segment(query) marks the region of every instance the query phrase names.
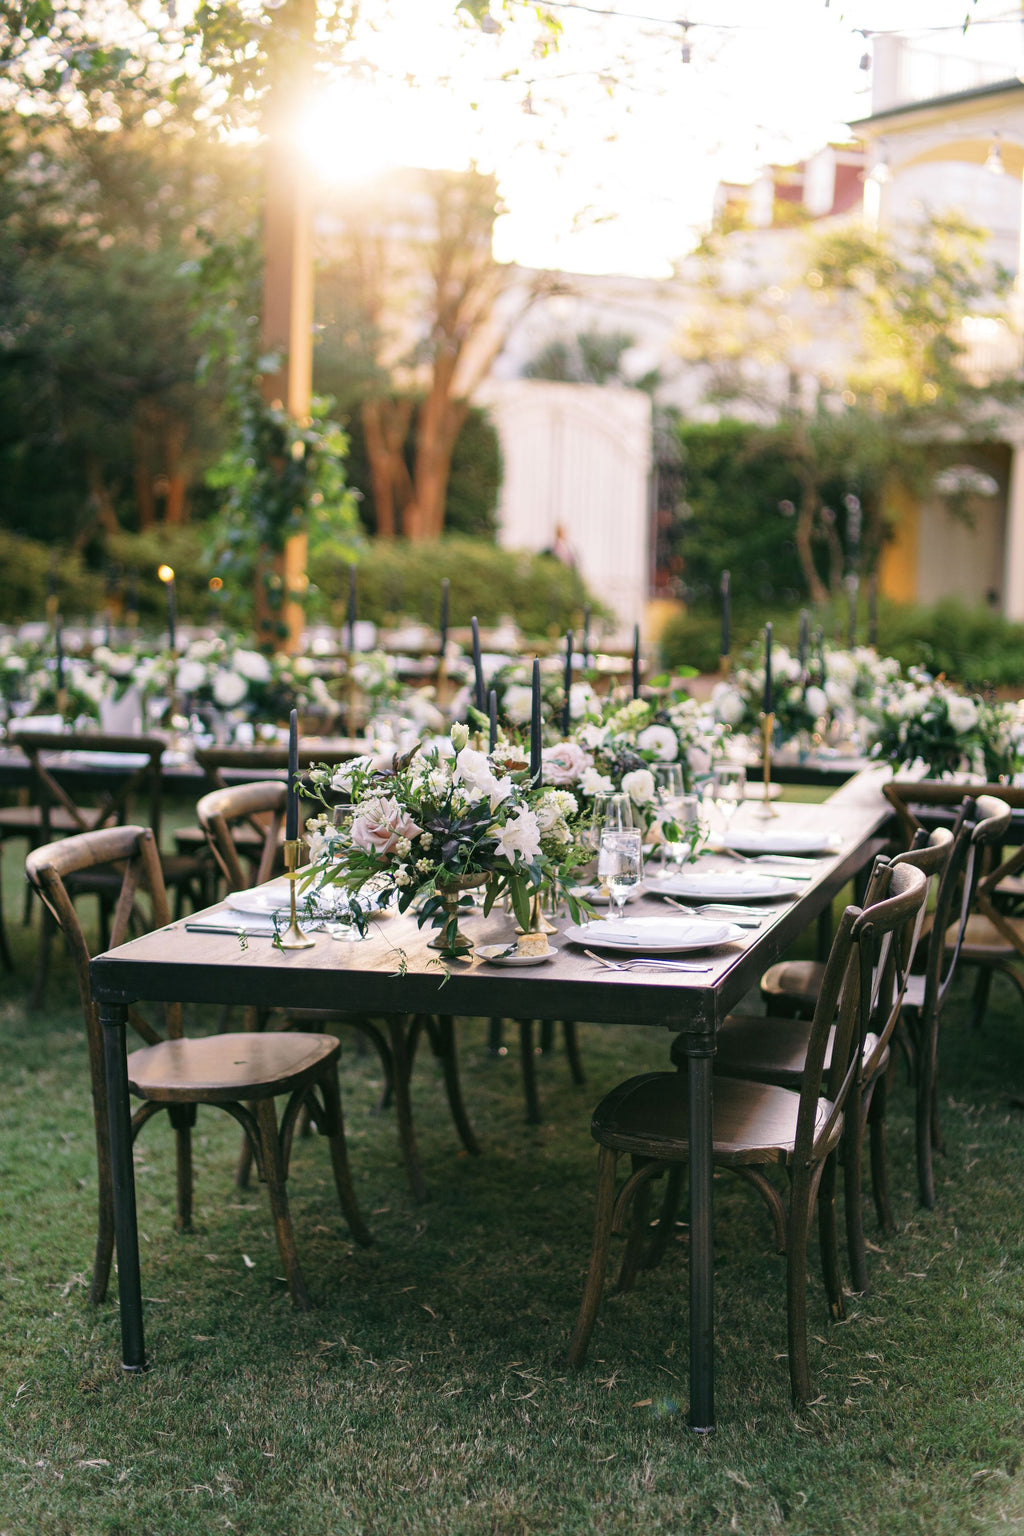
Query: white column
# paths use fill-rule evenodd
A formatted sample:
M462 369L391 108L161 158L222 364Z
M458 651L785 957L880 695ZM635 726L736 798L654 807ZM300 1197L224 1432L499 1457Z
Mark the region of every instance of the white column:
M1024 445L1016 443L1013 447L1006 520L1005 547L1005 568L1003 590L1003 612L1008 619L1019 622L1024 621Z

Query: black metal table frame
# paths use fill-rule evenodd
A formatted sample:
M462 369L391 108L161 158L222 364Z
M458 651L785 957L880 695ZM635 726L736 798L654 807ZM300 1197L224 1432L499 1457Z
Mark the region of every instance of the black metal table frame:
M452 974L444 983L445 1013L486 1017L494 1013L499 993L503 1013L539 1019L569 1017L596 1023L659 1024L684 1037L689 1061L688 1086L690 1121L690 1426L701 1433L714 1429L712 1126L712 1070L716 1031L726 1014L807 926L828 909L839 890L863 870L885 843L877 834L882 817L853 846L710 983L695 975L673 976L605 973L561 979L553 967L549 972ZM396 975L370 970L303 967L303 951L285 955L267 949L265 963L249 953L245 967L173 958L174 926L160 933L162 959L132 959L130 951L148 940L139 940L92 961L92 984L103 1031L110 1128L123 1368L130 1373L147 1370L144 1332L126 1050L127 1006L134 1001L200 1003L247 1002L239 983L264 1007L296 1005L300 978L302 1007L336 1008L339 982L343 980L346 1007L376 1013L436 1011L440 981L435 972Z

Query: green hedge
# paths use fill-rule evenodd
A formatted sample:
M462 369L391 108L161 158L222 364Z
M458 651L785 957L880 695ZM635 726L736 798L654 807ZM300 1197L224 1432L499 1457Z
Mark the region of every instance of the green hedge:
M580 623L584 604L591 602L596 622L608 612L588 592L580 576L550 557L502 549L485 540L451 537L428 543L408 543L402 540L367 543L358 560L358 616L382 624L403 617L437 625L442 578L450 581L450 621L453 626L465 626L475 614L483 625L493 625L506 615L515 619L525 634L556 635ZM310 614L339 625L344 621L348 587L348 567L328 555L311 558L309 576L317 591L311 594Z
M932 608L884 606L879 617L879 647L898 658L904 666L920 665L973 688L1024 687L1024 625L1007 621L1002 615L984 607L968 607L956 599L944 600Z
M87 570L78 552L63 551L5 530L0 530L0 622L11 624L41 620L45 615L48 575L52 569L55 578L59 609L65 617L79 619L92 617L102 606L103 583L99 577Z

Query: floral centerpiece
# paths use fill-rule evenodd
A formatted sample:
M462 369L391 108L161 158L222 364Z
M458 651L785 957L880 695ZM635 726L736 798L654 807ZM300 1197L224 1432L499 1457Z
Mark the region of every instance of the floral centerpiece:
M573 792L583 810L596 794L618 790L629 795L638 821L648 832L657 825L670 842L679 834L675 824L659 810L654 769L658 763L680 763L685 790L692 790L725 753L729 732L728 727L714 719L708 707L681 693L664 700L631 700L626 703L603 701L603 710L580 725L569 740L544 748L542 755L542 781Z
M812 680L815 674L784 646L775 644L772 654L773 698L776 742L780 745L802 737L807 738L827 724L830 706L827 692L821 685L819 664L817 680ZM727 681L716 685L711 700L716 719L740 733L755 734L760 730L765 681L764 657L737 669Z
M894 680L879 696L877 711L877 736L870 754L899 769L920 761L932 777L941 778L963 770L982 777L986 771L986 735L983 726L983 702L952 689L942 678L934 678L923 669L911 668L906 681Z
M435 943L444 958L464 957L472 946L458 930L458 909L468 888L485 886L484 911L489 912L495 900L507 893L521 928L530 930L532 898L546 888L562 886L589 854L579 846L576 828L577 802L572 793L527 783L526 764L516 747L505 745L489 755L469 747L468 727L456 723L451 730L449 753L435 747L415 750L383 772L368 759L358 759L334 771L316 766L309 775L313 792L327 805L328 791L347 793L350 803L338 827L322 816L314 827L307 887L337 884L352 895L353 915L364 924L366 914L357 897L368 884L395 894L400 912L419 902L419 925L433 921L441 931ZM565 894L574 919L579 918L580 905L567 889Z
M877 734L880 702L897 683L900 675L900 664L894 657L881 657L873 647L857 647L846 649L828 647L824 653L825 676L823 685L829 708L829 721L833 734L842 738L856 740L863 749L869 747Z
M499 723L511 730L522 729L530 724L532 707L532 663L510 662L497 670L487 681L487 691L495 691ZM549 744L560 740L565 700L564 671L564 656L556 655L541 659L541 712L544 737ZM593 715L600 715L601 701L588 681L581 679L570 686L569 713L570 722L580 722ZM469 696L468 689L464 701L456 700L456 706L461 702L468 708Z

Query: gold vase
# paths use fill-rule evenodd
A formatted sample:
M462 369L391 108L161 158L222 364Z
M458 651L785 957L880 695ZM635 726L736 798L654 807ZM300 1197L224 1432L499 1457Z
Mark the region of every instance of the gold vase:
M450 877L437 881L436 889L443 905L443 917L434 921L441 931L429 941L427 947L438 950L445 950L463 957L471 955L473 947L472 942L457 926L453 942L449 943L447 935L448 926L452 919L458 920L460 898L463 891L486 884L488 875L481 873Z

